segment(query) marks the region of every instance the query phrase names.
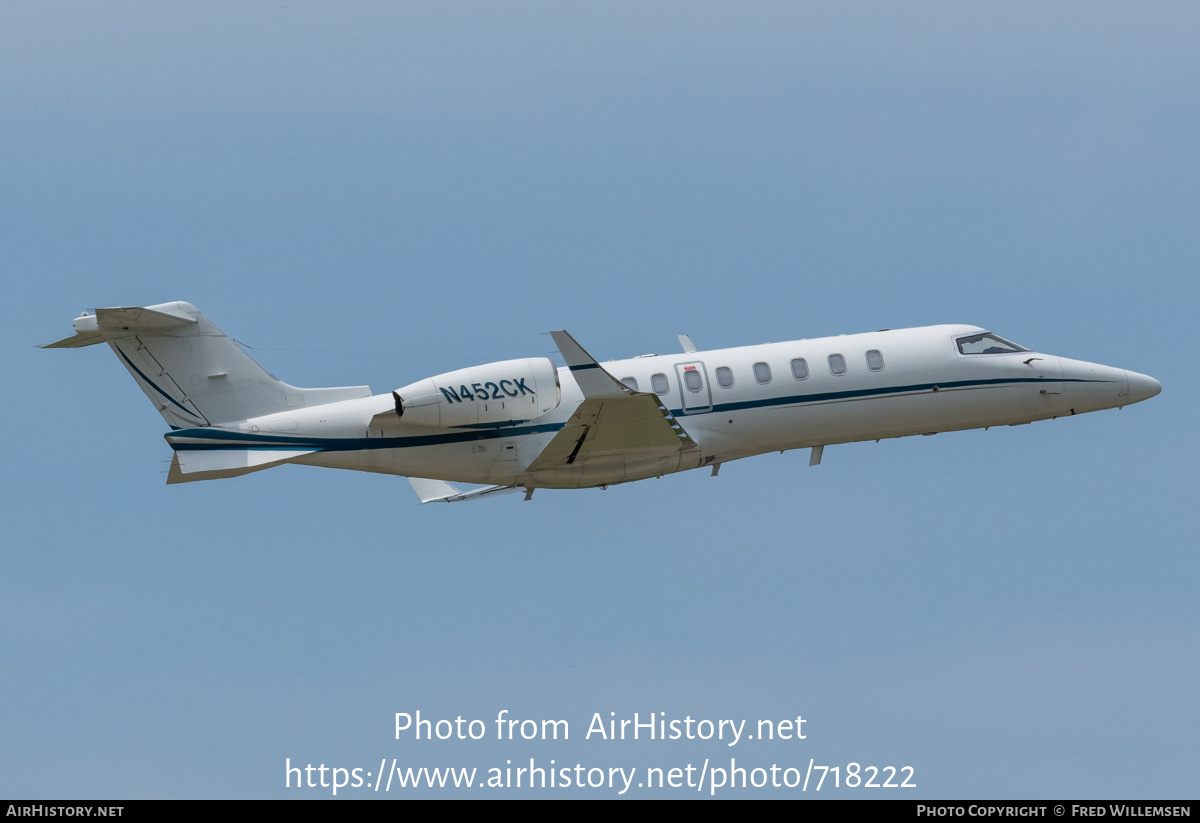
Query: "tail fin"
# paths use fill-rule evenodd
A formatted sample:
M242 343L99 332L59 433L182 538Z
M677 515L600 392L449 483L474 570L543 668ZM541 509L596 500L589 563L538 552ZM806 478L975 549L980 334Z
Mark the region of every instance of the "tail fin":
M72 348L107 342L169 425L178 429L223 424L284 410L370 396L368 386L308 389L294 387L274 378L195 307L183 301L150 306L97 309L93 315L85 314L74 320L75 334L43 348Z

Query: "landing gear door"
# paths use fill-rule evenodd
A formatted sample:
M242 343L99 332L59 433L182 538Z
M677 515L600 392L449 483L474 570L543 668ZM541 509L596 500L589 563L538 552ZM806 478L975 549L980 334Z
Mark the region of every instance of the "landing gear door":
M703 362L695 362L675 364L681 394L682 408L685 413L707 412L712 410L711 388Z

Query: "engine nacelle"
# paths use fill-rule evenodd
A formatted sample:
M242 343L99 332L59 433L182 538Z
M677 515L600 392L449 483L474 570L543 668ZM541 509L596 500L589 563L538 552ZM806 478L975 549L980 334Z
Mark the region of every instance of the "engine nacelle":
M549 358L527 358L493 363L454 371L416 382L395 391L396 411L402 423L435 427L466 427L498 423L514 423L537 419L557 407L562 399L556 365Z

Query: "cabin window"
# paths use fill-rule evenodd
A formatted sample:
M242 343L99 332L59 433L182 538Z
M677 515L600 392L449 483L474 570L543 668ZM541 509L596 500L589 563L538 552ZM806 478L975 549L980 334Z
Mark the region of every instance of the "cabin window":
M639 391L638 382L635 377L630 376L621 379L621 382L627 387L633 391Z
M695 393L701 391L702 387L702 379L698 371L694 369L686 369L683 374L685 386L691 392Z
M732 370L728 367L718 367L716 370L716 374L718 385L723 388L729 388L733 386L734 380Z
M957 339L958 350L965 355L1010 353L1025 352L1029 350L988 332L965 336Z
M883 370L884 366L883 356L879 350L870 350L866 352L866 360L869 370L877 372Z
M754 364L753 369L756 381L760 384L766 384L770 383L772 378L770 366L764 362L759 362Z
M809 368L806 359L802 358L798 358L791 361L791 370L793 375L796 380L803 380L809 377Z
M667 376L661 373L652 375L651 380L652 388L655 393L659 395L666 395L669 391L669 384Z
M836 376L840 376L845 375L847 371L846 360L842 354L831 354L828 359L829 367L832 374Z

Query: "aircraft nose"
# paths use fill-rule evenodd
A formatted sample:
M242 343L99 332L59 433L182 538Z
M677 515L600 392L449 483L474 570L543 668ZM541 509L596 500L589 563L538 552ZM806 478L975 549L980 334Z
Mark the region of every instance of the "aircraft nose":
M1160 382L1150 376L1126 370L1126 375L1129 392L1129 402L1133 403L1148 399L1160 393L1162 388Z

